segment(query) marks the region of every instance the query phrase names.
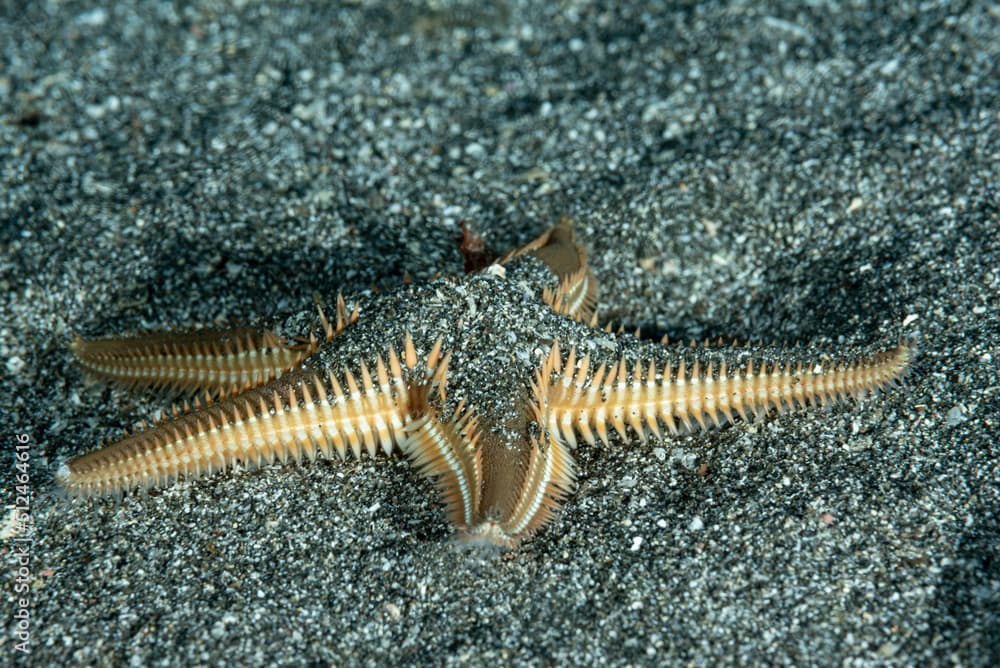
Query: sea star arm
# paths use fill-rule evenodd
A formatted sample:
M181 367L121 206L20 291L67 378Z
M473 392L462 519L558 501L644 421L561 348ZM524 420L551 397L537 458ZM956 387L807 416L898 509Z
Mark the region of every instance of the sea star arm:
M467 530L479 520L483 478L478 426L473 411L467 410L460 404L451 419L442 420L436 408L427 402L427 388L419 385L411 395L410 404L412 421L404 427L406 436L400 446L413 467L423 475L434 479L450 522L458 531Z
M388 454L400 442L409 413L409 376L421 374L412 342L407 338L404 358L408 374L392 348L388 349L388 364L378 356L374 378L363 362L357 375L346 368L341 375L303 367L267 384L192 411L132 435L109 446L72 459L61 468L58 476L64 488L78 495L104 494L165 485L181 476L199 477L234 465L237 461L252 466L278 461L313 459L321 454L331 459L334 452L343 460L349 451L359 458L363 449L374 457L379 447ZM427 375L420 382L442 382L448 364L440 362L440 341L428 356L424 366Z
M557 279L556 284L542 286L540 298L555 311L580 322L590 323L594 319L599 289L598 284L587 263L586 250L576 242L572 219L565 216L554 226L525 246L510 253L501 260L502 264L523 256L532 256L543 262Z
M541 443L533 436L528 437L529 447L506 447L488 433L484 438L473 409L466 409L461 401L450 419L442 419L436 407L428 400L430 385L426 383L413 383L410 390L409 408L410 422L405 426L401 449L418 472L434 480L451 523L462 538L485 541L512 548L549 522L573 486L575 479L575 464L565 445L546 436ZM541 408L535 401L532 405L536 424L541 422Z
M783 351L751 357L735 368L722 352L706 360L697 352L675 355L673 360L658 364L654 359L617 359L594 368L589 355L578 361L573 349L564 363L555 344L542 373L547 389L544 396L546 429L557 439L575 447L578 435L591 444L598 440L609 443L609 426L627 441L629 428L644 442L650 433L660 436L662 424L672 433L734 420L734 413L746 421L749 413L759 415L773 408L782 411L792 407L857 399L898 380L906 371L913 352L906 344L872 356L836 362L821 360L792 361Z
M401 448L418 472L434 479L446 508L447 517L463 539L484 541L512 549L549 522L575 484L575 463L566 445L543 433L541 440L532 435L526 435L522 443L510 448L489 432L482 432L473 411L460 402L451 419L442 419L436 407L428 401L429 385L416 383L411 386L409 405L411 420L406 426ZM531 406L535 425L544 423L543 405L533 400ZM540 375L535 375L534 396L538 397Z
M283 340L271 331L247 327L225 330L205 330L182 333L164 332L124 338L85 339L77 337L70 345L81 365L96 376L119 383L132 390L142 388L165 389L172 392L203 393L213 394L260 385L276 378L299 364L316 349L307 342L293 344Z
M564 444L546 434L542 442L533 439L521 486L519 487L510 511L499 524L508 544L515 546L522 540L532 535L551 521L556 512L575 485L576 473L575 461Z
M481 541L513 549L551 521L560 506L575 485L576 466L567 446L545 435L542 441L530 436L520 447L509 448L491 441L487 433L478 448L478 459L483 481L478 501L479 513L472 521L453 522L462 539Z
M316 351L319 345L315 337L289 342L266 328L240 327L231 329L182 332L171 331L153 332L133 337L93 339L74 338L71 348L82 366L96 376L119 383L130 389L149 388L194 394L207 393L213 396L263 385L300 365L304 359ZM331 339L357 319L357 310L348 314L343 298L338 296L335 322L331 323L320 309L321 319L326 339Z

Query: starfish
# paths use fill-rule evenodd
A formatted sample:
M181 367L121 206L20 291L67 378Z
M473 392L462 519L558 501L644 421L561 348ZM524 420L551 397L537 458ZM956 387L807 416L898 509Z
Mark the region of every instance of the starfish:
M449 521L461 537L513 548L545 526L575 486L576 468L572 452L580 443L612 445L702 429L786 409L861 398L902 378L913 352L905 343L865 356L765 346L676 347L596 327L597 284L569 219L564 219L535 240L478 272L461 277L441 277L425 284L406 283L393 291L368 295L350 310L339 294L332 314L319 304L319 321L307 327L307 336L291 337L263 327L152 333L130 338L75 339L71 348L88 372L133 388L157 389L203 396L110 445L71 459L61 466L56 478L69 493L81 496L117 494L211 474L240 464L251 468L274 462L389 455L398 450L437 487Z

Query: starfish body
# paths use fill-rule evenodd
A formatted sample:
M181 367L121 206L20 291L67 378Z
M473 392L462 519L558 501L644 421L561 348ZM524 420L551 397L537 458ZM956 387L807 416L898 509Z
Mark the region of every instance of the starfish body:
M871 356L817 355L807 350L766 347L678 348L594 328L597 286L569 222L564 220L540 237L478 274L402 286L393 292L369 296L350 313L339 298L333 324L323 313L320 334L290 341L268 331L248 329L75 342L73 348L87 370L126 385L209 392L217 399L175 410L173 417L64 464L58 476L64 488L78 495L99 495L168 484L179 477L194 478L241 463L252 466L278 461L386 454L400 450L420 473L434 479L450 522L462 536L513 548L546 524L575 485L576 467L571 453L580 442L640 441L789 408L859 398L902 377L912 353L904 344ZM364 317L366 313L388 314L394 322L409 324L399 341L386 341L385 319Z

